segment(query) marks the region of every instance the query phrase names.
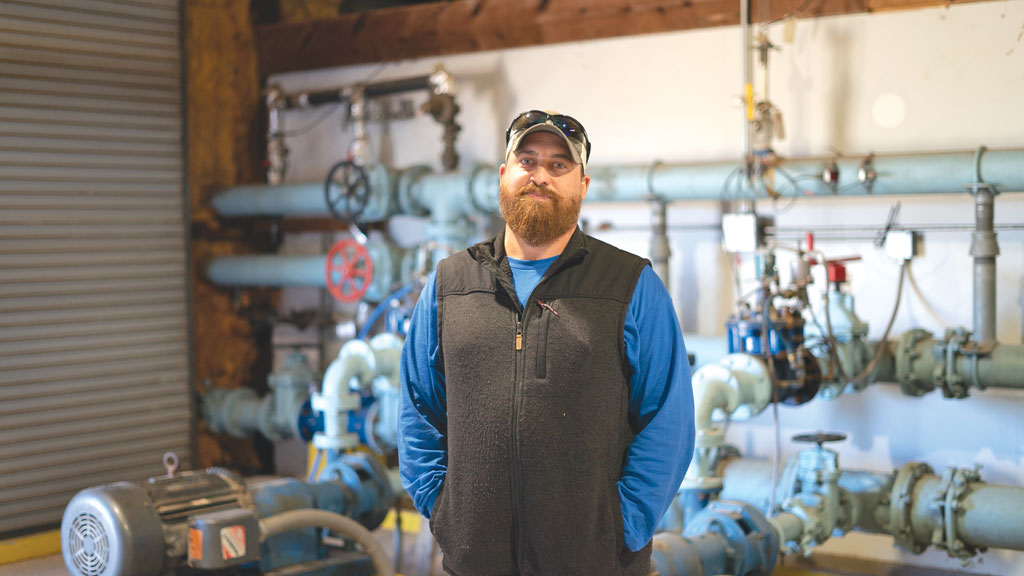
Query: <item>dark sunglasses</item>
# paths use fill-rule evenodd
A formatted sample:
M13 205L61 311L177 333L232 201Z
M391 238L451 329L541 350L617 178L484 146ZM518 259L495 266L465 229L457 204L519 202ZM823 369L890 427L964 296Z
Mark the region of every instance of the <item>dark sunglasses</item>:
M542 111L532 110L520 114L513 120L506 132L506 147L509 143L512 136L531 127L549 122L563 133L569 140L582 146L586 152L586 161L590 158L591 144L584 128L580 122L570 116L558 114L549 114Z

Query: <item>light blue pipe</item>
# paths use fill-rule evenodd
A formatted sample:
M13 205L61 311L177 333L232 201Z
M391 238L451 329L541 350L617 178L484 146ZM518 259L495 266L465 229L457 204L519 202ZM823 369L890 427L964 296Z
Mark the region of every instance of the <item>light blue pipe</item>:
M226 256L213 259L206 269L206 276L213 284L228 286L301 286L326 287L326 255L250 255L246 256Z
M836 160L839 170L838 190L840 196L964 193L964 184L975 182L979 177L1002 192L1024 191L1024 148L1003 150L989 150L979 155L973 151L875 156L870 167L876 177L869 189L857 181L863 157L840 158ZM392 178L383 174L386 170L379 166L369 170L374 208L373 217L399 214L431 214L434 222L448 224L469 215L498 213L498 178L496 166L478 165L464 172L433 174L421 166L391 173ZM644 202L652 192L667 201L714 200L721 198L724 183L741 166L735 161L698 164L658 163L641 165L595 166L588 169L592 179L587 202ZM214 197L212 203L219 214L226 217L309 215L328 213L321 183L274 186L247 186L232 188ZM793 176L819 175L832 158L821 157L781 160L778 167ZM817 195L831 196L833 190L818 180L807 179L800 182L801 188ZM774 175L775 187L781 194L791 193L792 189L780 172Z

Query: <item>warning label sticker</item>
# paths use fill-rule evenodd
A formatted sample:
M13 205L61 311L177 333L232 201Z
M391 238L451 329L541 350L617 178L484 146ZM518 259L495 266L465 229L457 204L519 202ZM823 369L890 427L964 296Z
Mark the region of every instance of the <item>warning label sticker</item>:
M245 527L242 525L234 525L222 528L220 532L221 540L221 546L223 559L227 560L242 557L246 555L246 548Z
M196 561L201 561L203 556L202 551L202 532L194 528L189 529L188 548L188 559Z

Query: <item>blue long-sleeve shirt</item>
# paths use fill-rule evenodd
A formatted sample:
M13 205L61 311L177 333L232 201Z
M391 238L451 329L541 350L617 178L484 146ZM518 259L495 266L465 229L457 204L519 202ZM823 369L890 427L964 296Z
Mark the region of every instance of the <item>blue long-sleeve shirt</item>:
M630 445L618 485L623 519L625 544L633 551L642 549L653 536L657 524L674 497L692 457L694 442L694 410L689 366L681 332L670 297L661 281L650 267L644 267L634 291L624 325L625 348L632 373L630 381L629 412L638 432ZM402 355L401 369L402 395L399 427L399 452L402 483L421 513L429 518L447 470L446 434L447 428L445 383L439 361L435 276L431 273L416 305ZM509 260L517 294L524 305L554 258L535 261Z

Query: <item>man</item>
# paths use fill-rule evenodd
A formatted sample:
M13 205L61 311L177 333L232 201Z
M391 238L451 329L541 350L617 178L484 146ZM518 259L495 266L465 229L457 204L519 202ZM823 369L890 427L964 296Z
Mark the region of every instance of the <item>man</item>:
M517 116L506 133L506 162L500 168L500 207L506 223L504 233L443 260L429 279L416 306L401 364L402 394L399 449L402 483L429 524L443 554L444 570L455 575L647 575L650 567L650 542L657 523L674 496L692 456L694 438L692 389L684 344L669 295L647 261L582 234L576 223L591 179L585 171L591 145L582 124L568 116L532 111Z

